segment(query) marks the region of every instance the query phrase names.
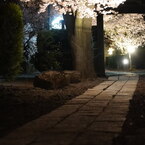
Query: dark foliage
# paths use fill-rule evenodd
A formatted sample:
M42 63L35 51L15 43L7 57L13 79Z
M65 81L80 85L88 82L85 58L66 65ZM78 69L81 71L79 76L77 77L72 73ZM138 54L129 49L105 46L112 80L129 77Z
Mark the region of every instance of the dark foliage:
M50 31L42 31L38 33L37 42L38 52L32 57L32 61L34 64L37 70L38 69L39 71L54 70L59 70L60 68L60 61L59 63L58 59L60 56L61 55L60 52L58 45L56 44L55 43L53 36L54 34Z
M142 47L138 47L136 54L134 55L132 61L133 59L133 62L137 69L145 69L145 46L140 46Z
M61 59L58 61L61 61L61 65L63 70L71 70L73 69L72 62L72 53L71 48L69 44L68 32L65 30L53 30L53 31L55 35L54 34L55 43L58 44L62 55Z
M18 4L19 2L19 0L1 0L0 3L0 4L7 3L14 3Z
M23 29L22 14L21 10L18 5L17 5L13 3L2 3L4 4L0 4L0 75L4 76L7 79L11 79L15 77L20 71L20 65L22 58L22 47Z
M120 69L124 70L122 69L127 70L129 66L130 65L124 65L122 61L123 61L123 59L127 58L128 60L128 54L126 55L121 54L120 50L115 50L114 54L110 56L106 57L106 67L110 69Z
M71 69L72 67L72 65L71 60L72 62L71 56L70 47L69 49L67 38L67 32L63 30L51 30L49 31L42 31L38 33L37 44L38 48L38 52L33 56L32 61L37 69L40 71L53 70L58 70Z

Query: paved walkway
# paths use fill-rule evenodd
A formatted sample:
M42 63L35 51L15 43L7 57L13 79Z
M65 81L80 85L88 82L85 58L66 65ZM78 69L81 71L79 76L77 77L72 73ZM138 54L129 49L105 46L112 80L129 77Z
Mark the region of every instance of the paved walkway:
M131 99L136 87L138 81L138 77L131 75L132 76L127 76L113 77L97 86L91 89L89 89L83 94L69 101L64 105L55 110L50 113L43 116L29 123L20 128L16 129L16 130L0 140L0 145L112 145L112 139L120 133L123 124L127 113L129 104L129 100Z

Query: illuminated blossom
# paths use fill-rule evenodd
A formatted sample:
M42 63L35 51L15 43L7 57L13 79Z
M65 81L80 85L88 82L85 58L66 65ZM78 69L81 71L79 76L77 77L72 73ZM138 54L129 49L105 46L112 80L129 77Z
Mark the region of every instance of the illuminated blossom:
M112 16L106 16L104 20L105 20L105 29L106 33L109 37L114 43L113 42L114 47L118 48L118 49L122 50L123 53L126 53L127 51L127 46L137 47L143 45L145 45L144 42L145 44L145 22L142 15L140 14L127 14L123 15L119 14L120 15Z
M47 6L51 4L60 12L64 14L69 13L71 14L76 12L76 10L79 14L79 17L83 18L84 17L93 17L97 14L93 12L96 11L103 14L111 13L113 11L106 8L112 8L112 9L117 7L121 4L125 2L127 0L43 0L41 1L45 4L41 5L40 13L46 11ZM30 1L32 0L20 0L26 2Z

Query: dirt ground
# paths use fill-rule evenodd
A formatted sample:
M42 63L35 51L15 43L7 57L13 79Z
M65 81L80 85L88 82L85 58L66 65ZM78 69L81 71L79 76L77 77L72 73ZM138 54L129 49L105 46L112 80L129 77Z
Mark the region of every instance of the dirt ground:
M12 82L0 82L0 137L2 137L6 135L12 131L16 128L21 126L26 123L32 120L37 118L42 115L45 114L62 105L67 101L81 94L87 90L87 89L99 84L100 83L106 79L98 79L100 78L93 80L85 80L79 83L73 84L71 84L67 86L62 89L52 90L47 90L33 87L33 79L28 79L22 80L22 79Z

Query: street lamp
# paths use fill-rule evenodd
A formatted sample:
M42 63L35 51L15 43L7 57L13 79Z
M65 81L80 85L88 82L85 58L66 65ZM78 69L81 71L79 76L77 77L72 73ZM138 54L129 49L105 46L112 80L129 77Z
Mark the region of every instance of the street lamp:
M128 44L127 49L129 57L129 70L133 69L132 68L132 56L131 56L135 51L136 47L135 49L135 46L129 45Z

